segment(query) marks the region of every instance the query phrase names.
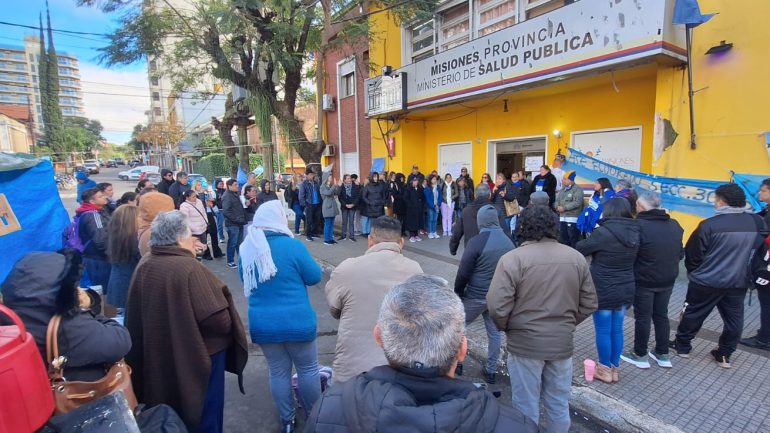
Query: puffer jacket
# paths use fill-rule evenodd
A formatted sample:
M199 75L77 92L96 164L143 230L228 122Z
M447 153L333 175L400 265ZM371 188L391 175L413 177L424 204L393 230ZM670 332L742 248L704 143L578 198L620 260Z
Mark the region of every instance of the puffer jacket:
M503 433L537 433L537 426L517 410L500 404L489 391L477 388L470 382L439 376L436 369L408 369L379 366L344 383L329 388L315 405L306 425L305 433L381 432Z
M512 241L504 232L500 226L497 211L492 205L485 205L477 212L477 222L479 230L479 234L469 241L464 251L456 276L454 290L461 298L474 299L485 299L500 258L514 248Z
M376 218L385 214L384 208L388 195L388 185L383 182L374 182L370 175L369 182L364 189L362 196L362 201L365 205L365 209L361 213L370 218Z
M200 235L206 232L208 227L208 220L206 214L205 208L201 200L196 199L194 203L184 200L179 204L179 211L186 215L188 220L188 224L193 235Z
M97 295L93 295L97 301L97 307L87 310L81 309L73 316L63 318L60 324L58 339L60 354L68 357L63 373L68 380L83 381L93 381L101 379L112 364L126 356L132 346L128 330L116 322L94 312L100 309L101 301ZM65 257L60 254L48 252L31 252L17 262L9 274L2 287L3 303L18 314L34 338L43 359L47 366L45 340L48 323L57 310L57 297L60 291L65 267Z
M640 227L640 246L634 268L637 289L665 289L673 286L679 274L679 263L684 256L683 242L683 230L677 221L673 219L662 209L654 209L637 214L636 219Z
M749 264L754 251L760 247L763 240L761 235L766 229L763 219L755 214L746 212L741 209L729 208L725 210L718 210L717 215L701 222L689 238L685 248L685 264L690 282L707 287L721 289L744 289L749 287L751 283Z
M576 249L585 256L593 256L590 268L598 299L598 310L614 310L632 304L636 287L634 271L634 267L640 243L640 229L638 224L635 220L628 218L612 218L600 220L600 227L594 231L590 238L577 242Z

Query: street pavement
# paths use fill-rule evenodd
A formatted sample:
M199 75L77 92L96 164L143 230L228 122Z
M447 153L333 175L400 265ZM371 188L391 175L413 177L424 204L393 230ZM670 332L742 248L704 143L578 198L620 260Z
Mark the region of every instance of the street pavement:
M226 385L225 432L231 433L269 433L279 431L280 427L277 413L270 394L266 361L258 345L250 344L249 359L244 375L245 395L240 394L235 376L228 375ZM320 242L303 242L324 269L324 280L318 285L308 288L310 299L318 319L318 342L319 362L330 367L333 359L337 335L337 321L330 316L323 292L324 285L333 268L346 258L362 255L367 247L362 237L357 243L347 242L333 247L324 245ZM407 244L405 255L419 262L425 272L441 276L453 282L458 259L448 255L448 240L442 239L429 242L425 241L419 244ZM470 357L465 363L465 375L460 379L476 382L482 382L480 361L486 357L486 343L483 325L479 320L468 328L468 336L471 343ZM223 259L203 262L212 272L225 282L232 291L237 308L248 331L247 302L243 295L242 287L237 271L226 267ZM571 431L579 433L610 432L622 431L607 426L584 412L572 411L573 425ZM102 173L91 177L98 182L112 182L116 199L123 193L134 189L136 182L125 182L117 179L117 169L102 169ZM491 391L500 393L500 402L510 405L511 400L510 387L507 376L500 371L496 385L488 386ZM64 190L60 196L71 215L77 206L74 192Z

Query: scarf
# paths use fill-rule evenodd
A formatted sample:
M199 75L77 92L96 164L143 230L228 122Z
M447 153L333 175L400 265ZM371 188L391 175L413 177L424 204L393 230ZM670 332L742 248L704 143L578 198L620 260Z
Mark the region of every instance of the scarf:
M286 235L293 238L295 234L287 227L287 216L280 201L274 200L263 203L257 210L253 220L246 228L246 234L243 242L240 246L240 254L244 285L244 296L248 299L253 291L257 289L258 284L266 282L276 275L278 271L273 260L270 246L265 235L265 230Z
M90 211L100 212L102 209L102 207L91 203L85 202L87 203L83 203L76 211L76 214L79 214Z
M738 207L722 206L716 208L715 215L735 214L748 213L752 213L752 212L742 207Z

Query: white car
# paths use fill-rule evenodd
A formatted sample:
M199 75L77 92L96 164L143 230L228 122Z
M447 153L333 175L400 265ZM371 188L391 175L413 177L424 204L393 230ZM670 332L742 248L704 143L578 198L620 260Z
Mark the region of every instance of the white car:
M120 180L125 180L129 181L134 180L139 180L142 173L147 172L159 172L160 168L157 166L141 166L133 169L121 172L117 175Z

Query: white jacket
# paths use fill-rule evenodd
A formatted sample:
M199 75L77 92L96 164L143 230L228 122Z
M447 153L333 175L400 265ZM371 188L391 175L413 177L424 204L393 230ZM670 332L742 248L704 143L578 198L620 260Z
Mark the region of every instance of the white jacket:
M208 222L206 215L206 211L202 202L197 198L194 205L186 200L181 203L179 210L187 216L190 228L193 235L199 235L207 232Z

